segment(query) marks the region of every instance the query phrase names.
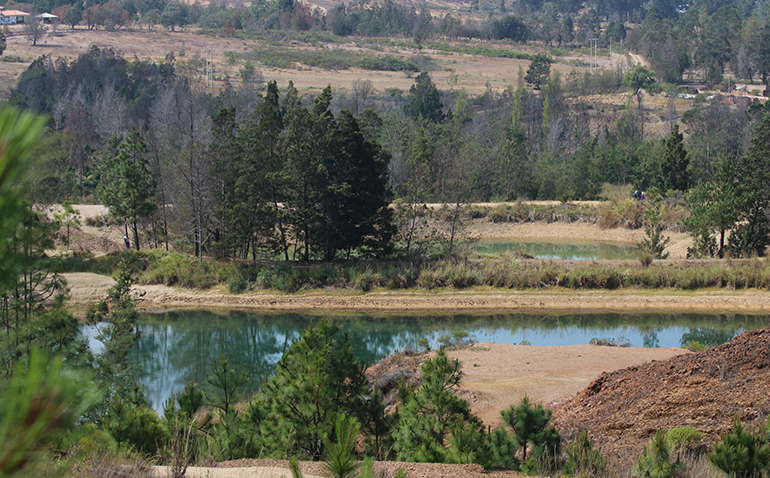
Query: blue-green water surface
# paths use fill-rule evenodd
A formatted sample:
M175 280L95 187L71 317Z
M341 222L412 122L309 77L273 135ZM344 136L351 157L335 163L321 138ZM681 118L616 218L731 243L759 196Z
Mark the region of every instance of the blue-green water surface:
M350 336L355 355L364 362L371 363L398 350L415 347L420 338L427 337L435 348L440 336L466 330L475 343L486 342L513 344L528 343L535 346L588 344L592 338L612 339L638 347L678 347L694 340L705 345L716 345L730 340L741 331L770 326L769 316L639 313L604 313L600 314L574 314L404 315L354 315L333 317ZM250 378L249 389L254 390L272 370L284 351L303 329L320 317L300 314L267 315L241 311L218 313L199 311L177 311L160 314L144 315L139 326L142 336L137 345L131 350L130 359L138 368L140 380L153 407L160 410L164 401L173 393L181 391L190 380L203 384L212 362L225 353L233 367L245 366Z
M565 241L549 240L523 240L519 241L483 240L476 244L476 251L483 254L498 255L504 253L523 253L539 259L602 260L616 260L635 259L638 255L638 248L632 244L616 242L578 241L565 239Z

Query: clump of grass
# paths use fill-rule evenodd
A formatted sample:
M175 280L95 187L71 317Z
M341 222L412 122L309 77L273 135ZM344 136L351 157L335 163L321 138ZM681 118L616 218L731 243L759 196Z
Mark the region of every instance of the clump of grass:
M594 338L590 339L589 344L594 345L614 347L630 347L631 345L630 341L624 336L621 336L617 338Z
M649 267L652 263L654 259L654 258L653 254L647 251L640 251L638 255L638 259L640 263L643 267Z
M229 278L237 273L236 266L232 263L222 263L214 261L200 261L193 257L173 252L169 253L158 251L153 251L149 253L147 268L138 279L140 282L154 284L177 285L188 288L207 289L221 282L227 282Z
M689 290L708 288L747 288L770 289L770 265L762 259L696 262L680 262L673 265L641 262L626 262L612 264L589 262L578 264L557 261L520 259L511 256L491 257L442 258L430 261L399 261L333 264L310 264L283 263L257 264L206 260L201 264L196 258L177 253L120 251L103 256L75 255L62 259L58 272L86 271L111 274L122 259L127 262L138 283L155 283L202 289L225 283L232 294L257 289L271 289L292 293L303 289L326 288L356 288L365 292L377 288L396 290L414 288L431 289L450 287L459 289L478 286L512 289L533 289L551 287L561 287L569 289L670 288Z
M594 224L599 220L599 212L595 207L565 203L553 206L534 204L522 201L518 201L512 204L499 204L486 210L478 207L472 211L472 216L481 217L489 217L492 222L498 223L551 222L565 222L570 223L579 221Z

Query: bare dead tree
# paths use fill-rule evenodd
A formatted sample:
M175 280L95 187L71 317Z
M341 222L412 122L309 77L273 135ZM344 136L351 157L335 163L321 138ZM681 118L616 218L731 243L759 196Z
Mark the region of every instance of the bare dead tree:
M45 32L45 28L41 21L33 13L25 19L24 27L24 31L27 37L28 41L32 42L33 46L36 46L36 42L44 36Z
M127 106L125 101L116 90L114 82L110 81L103 85L102 89L97 95L92 106L92 110L95 121L95 125L98 133L101 137L106 138L118 134L122 134L127 131Z
M359 111L365 109L369 98L374 90L372 81L367 79L365 81L359 78L352 82L352 88L351 109L354 115L358 115Z
M154 144L160 148L160 169L165 199L173 213L168 215L170 224L178 233L191 237L196 256L202 261L202 256L205 245L212 235L210 226L214 216L213 210L215 195L211 165L208 156L208 148L212 139L211 120L206 107L206 94L184 79L161 94L152 112L152 130L160 141Z

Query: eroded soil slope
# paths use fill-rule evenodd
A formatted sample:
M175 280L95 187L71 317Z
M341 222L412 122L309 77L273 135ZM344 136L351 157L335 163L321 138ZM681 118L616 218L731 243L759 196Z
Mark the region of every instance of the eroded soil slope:
M554 413L555 424L568 439L585 426L610 460L620 465L632 464L657 428L670 429L677 426L689 426L702 432L704 443L711 446L723 432L731 427L733 416L738 414L743 422L753 425L766 418L770 410L770 328L744 333L731 342L705 352L677 356L665 361L655 362L604 374Z

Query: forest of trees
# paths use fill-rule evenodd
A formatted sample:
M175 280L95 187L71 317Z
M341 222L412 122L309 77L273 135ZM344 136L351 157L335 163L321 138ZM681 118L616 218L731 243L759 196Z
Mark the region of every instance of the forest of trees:
M290 84L282 93L276 83L229 86L214 97L181 73L181 62L172 58L160 63L123 58L112 50L94 48L72 61L43 56L30 65L11 94L11 104L50 116L50 130L38 146L46 166L38 168L32 200L44 203L90 200L111 205L118 220L131 226L135 246L188 245L196 255L202 250L223 257L255 258L280 256L287 260L375 256L390 253L393 243L408 243L421 210L396 209L399 219L384 205L397 198L409 203L444 202L454 204L492 200L539 199L596 199L604 183L669 194L713 181L721 161L735 162L749 151L750 141L767 112L765 106L735 107L717 102L696 102L681 120L691 134L686 142L674 115L670 116L668 138L650 138L644 129L646 118L640 95L618 110L595 111L575 98L598 90L635 91L654 85L654 74L640 66L622 75L615 71L563 75L548 71L547 56L537 70L521 71L515 87L471 98L462 91L440 89L426 72L419 73L408 93L396 95L377 93L370 81L355 81L351 88L303 96Z
M46 125L42 118L7 107L0 114L0 322L6 331L0 338L0 476L45 475L56 472L87 476L95 469L114 467L122 473L141 473L147 456L170 467L173 476L184 476L188 466L197 463L260 457L296 460L325 460L329 476L349 476L376 460L465 464L519 470L528 475L557 473L607 476L607 461L585 431L568 444L551 424L551 411L525 398L501 412L501 426L487 428L454 391L463 378L460 361L449 358L443 348L421 364L419 383L401 368L367 381L365 365L355 358L349 337L328 319L319 320L288 345L274 371L251 397L240 394L248 378L245 370L232 368L225 354L213 362L205 384L190 383L165 403L161 414L149 407L127 355L139 338L136 326L139 315L131 295L133 253L124 253L107 297L88 306L85 324L103 344L100 351L91 351L76 318L66 309L66 283L57 272L68 257L48 254L65 219L50 221L24 201L35 177L26 177L32 165L46 163L32 155ZM335 117L327 110L332 97L328 88L314 100L311 111L301 107L294 88L281 101L276 84L270 83L257 114L249 114L242 127L235 127L235 107L221 109L212 120L212 169L224 162L237 174L220 187L236 194L258 194L249 200L258 207L238 214L245 237L254 238L258 215L281 216L270 182L286 179L293 184L294 203L286 224L298 224L304 244L320 244L323 252L353 248L356 237L335 215L341 212L388 223L382 212L386 177L373 174L362 196L353 197L345 178L325 174L339 164L357 175L356 180L387 167L387 156L358 129L355 117L346 109ZM770 156L770 116L759 124L747 154L734 164L724 159L712 179L700 184L703 196L733 189L728 201L706 201L704 219L729 215L741 240L767 234L768 176ZM150 193L157 187L144 156L151 150L134 127L117 146L117 154L106 162L103 194L118 202L126 222L153 211ZM766 429L745 430L737 417L731 430L708 454L708 461L729 475L750 470L757 476L770 465ZM633 473L643 477L658 469L681 470L683 457L660 429L639 458ZM662 145L665 166L654 179L663 188L686 184L690 179L681 169L688 156L676 126ZM407 110L418 119L453 120L436 114L433 85L424 76L414 90L428 97ZM195 140L173 145L187 164L200 164ZM170 97L193 119L194 109L184 101L191 87L182 83L180 96ZM197 189L184 191L195 213L201 195ZM232 247L237 251L253 247L234 233ZM463 344L463 334L441 340L447 346ZM385 392L398 406L393 414L386 411ZM191 221L193 237L201 237L200 220ZM419 133L415 150L422 156L424 133ZM252 151L272 160L254 164ZM122 194L131 182L142 194ZM366 237L376 236L366 221L354 226L369 230ZM195 174L185 171L185 187L193 183ZM256 192L249 187L251 180L264 181ZM679 430L693 436L693 443L701 439L695 430ZM279 167L275 173L265 174L261 167ZM291 143L286 153L281 145L287 135ZM188 122L185 129L200 131L200 127ZM313 219L322 214L326 229ZM285 176L291 170L305 181ZM316 211L304 209L313 200ZM328 243L328 234L340 236ZM714 226L703 222L702 231Z

